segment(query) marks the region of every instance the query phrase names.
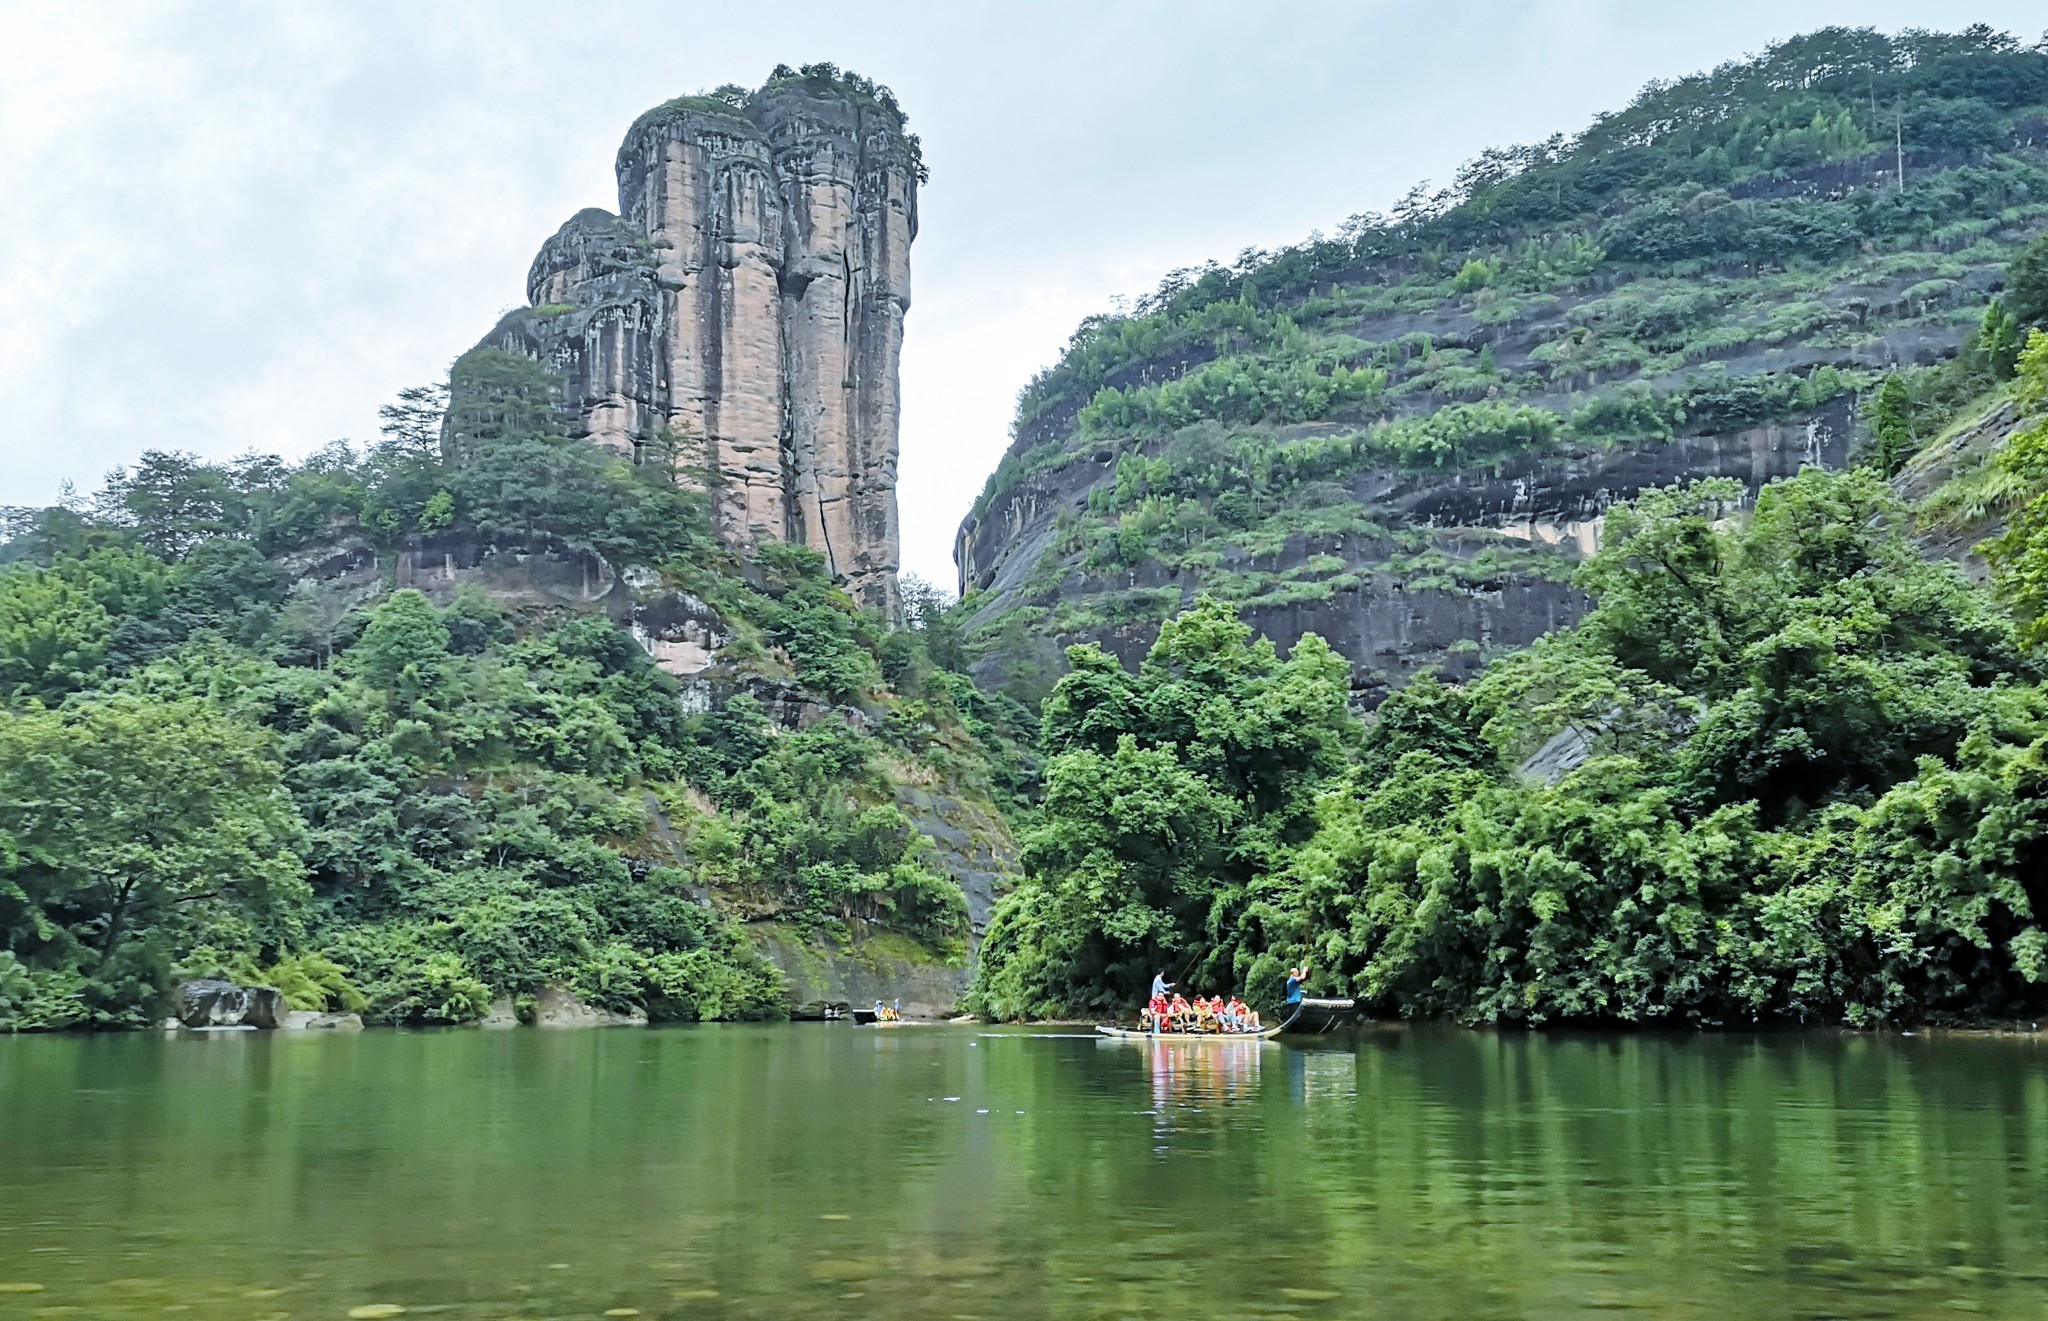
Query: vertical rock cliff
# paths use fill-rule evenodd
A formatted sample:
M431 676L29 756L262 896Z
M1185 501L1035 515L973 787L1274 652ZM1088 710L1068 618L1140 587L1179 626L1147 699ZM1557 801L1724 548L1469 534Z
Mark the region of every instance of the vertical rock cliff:
M900 355L921 168L916 140L887 90L820 65L797 74L781 68L761 90L679 98L642 115L629 130L616 158L620 212L580 211L543 245L528 275L528 306L507 315L482 344L528 353L564 372L567 396L592 440L641 461L672 462L711 493L721 534L740 548L789 539L816 548L859 600L893 614L899 551L896 479Z

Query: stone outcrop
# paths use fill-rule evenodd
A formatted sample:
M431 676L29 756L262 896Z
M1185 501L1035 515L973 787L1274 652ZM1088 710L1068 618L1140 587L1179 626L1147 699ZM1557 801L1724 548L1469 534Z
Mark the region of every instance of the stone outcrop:
M565 1029L631 1026L647 1026L647 1015L637 1012L621 1013L588 1004L566 988L550 985L541 987L536 994L533 1021L535 1026L548 1029Z
M360 1015L352 1012L330 1012L293 1010L286 1013L278 1025L282 1029L297 1031L327 1031L350 1032L363 1030L364 1025Z
M1978 509L1948 507L1936 494L1949 480L1985 467L2019 427L2022 418L2017 403L2009 398L1995 402L1976 417L1950 429L1914 454L1892 481L1900 497L1923 511L1917 539L1925 553L1954 561L1974 582L1989 582L1991 568L1977 552L1978 545L2001 534L2006 528L2005 510L1993 501Z
M265 987L243 987L221 978L203 978L180 984L176 989L174 1009L177 1020L188 1028L246 1027L272 1029L283 1026L291 1008L278 990Z
M938 963L926 957L907 957L908 947L879 947L873 942L844 945L774 923L751 924L749 932L760 952L785 973L792 1008L829 1003L865 1008L878 1000L889 1003L900 1000L906 1017L939 1018L953 1015L973 978L972 962Z
M895 491L899 410L898 357L910 295L908 253L917 228L918 149L889 93L849 74L781 71L757 92L680 98L646 113L630 129L617 155L618 215L595 208L576 213L541 249L527 278L528 307L509 313L481 344L531 355L564 373L566 397L591 440L642 462L668 463L711 495L721 536L738 547L790 539L816 548L859 600L894 613L899 548Z

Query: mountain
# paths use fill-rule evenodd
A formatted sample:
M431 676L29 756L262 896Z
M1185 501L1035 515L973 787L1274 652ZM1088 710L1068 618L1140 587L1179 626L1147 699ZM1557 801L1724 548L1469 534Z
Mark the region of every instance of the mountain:
M1582 616L1591 602L1571 581L1611 507L1647 489L1710 475L1736 478L1751 501L1761 486L1810 466L1843 468L1867 443L1866 405L1888 374L1903 373L1923 428L1952 404L1912 371L1963 351L2013 255L2048 224L2048 52L1978 26L1960 34L1824 29L1706 73L1655 85L1577 135L1484 153L1435 193L1418 186L1387 215L1355 215L1334 235L1176 273L1129 311L1092 317L1021 394L1011 447L960 527L955 554L982 681L1032 699L1063 670L1062 646L1092 640L1134 665L1165 620L1201 591L1216 594L1283 647L1315 631L1349 661L1355 696L1372 703L1423 669L1455 678Z
M825 64L659 106L634 124L620 153L621 215L583 211L543 246L528 282L534 305L509 315L439 383L403 391L375 445L335 444L296 464L257 454L223 464L153 450L90 497L6 514L0 550L0 1029L142 1025L167 1009L174 984L211 976L278 990L293 1009L403 1022L771 1017L817 1002L901 998L914 1013L950 1010L966 987L981 929L1016 865L1006 813L1028 782L1022 711L973 687L935 600L895 582L896 363L915 214L918 151L888 90ZM274 1001L211 991L181 1001L202 1007Z

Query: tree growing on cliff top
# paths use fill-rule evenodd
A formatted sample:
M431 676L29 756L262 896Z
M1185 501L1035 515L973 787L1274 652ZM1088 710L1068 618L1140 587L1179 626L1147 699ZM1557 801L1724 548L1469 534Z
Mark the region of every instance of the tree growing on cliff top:
M442 451L444 426L449 404L449 387L445 382L404 388L400 391L396 402L379 407L380 432L393 444L408 452L425 457L439 457Z

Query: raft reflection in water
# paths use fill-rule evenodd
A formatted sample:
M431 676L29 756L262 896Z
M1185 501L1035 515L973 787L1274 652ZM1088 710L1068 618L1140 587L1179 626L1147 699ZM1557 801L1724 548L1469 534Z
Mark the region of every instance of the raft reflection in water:
M1251 1102L1256 1098L1263 1050L1214 1049L1202 1041L1158 1038L1144 1046L1149 1063L1155 1136L1179 1130L1172 1111L1199 1110Z

